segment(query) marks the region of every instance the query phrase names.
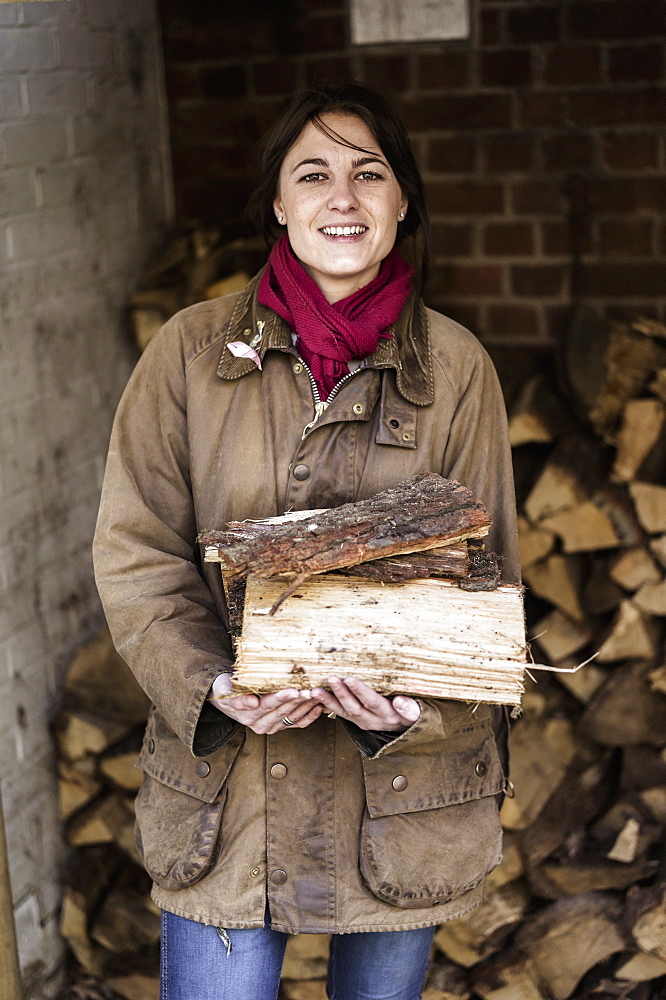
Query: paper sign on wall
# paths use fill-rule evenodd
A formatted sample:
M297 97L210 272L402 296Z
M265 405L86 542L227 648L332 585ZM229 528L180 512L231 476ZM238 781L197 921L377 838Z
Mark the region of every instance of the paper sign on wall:
M350 0L351 36L353 44L365 44L453 39L469 37L470 29L469 0Z

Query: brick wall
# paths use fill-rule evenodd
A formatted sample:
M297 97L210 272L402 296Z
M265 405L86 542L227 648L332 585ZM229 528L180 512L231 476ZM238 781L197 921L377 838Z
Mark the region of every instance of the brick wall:
M583 302L604 311L636 309L663 317L666 300L665 66L666 4L658 0L472 0L473 32L470 42L350 48L345 0L256 0L200 1L159 0L164 34L178 212L182 217L219 220L233 231L243 224L241 208L247 196L253 145L297 86L350 75L383 91L404 114L426 180L434 225L435 268L429 300L494 342L544 344L557 340L572 304Z
M57 703L60 673L71 652L102 618L93 583L89 551L109 430L115 405L135 358L124 331L123 307L149 252L161 242L171 203L160 48L153 0L75 0L71 2L5 3L0 5L0 765L15 915L27 996L47 996L55 989L62 950L57 931L62 854L49 723Z

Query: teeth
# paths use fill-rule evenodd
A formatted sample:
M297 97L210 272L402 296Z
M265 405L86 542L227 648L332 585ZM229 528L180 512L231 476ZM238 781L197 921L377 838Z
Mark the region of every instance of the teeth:
M364 226L346 226L344 227L323 227L321 231L327 235L338 236L359 235L363 233L368 229Z

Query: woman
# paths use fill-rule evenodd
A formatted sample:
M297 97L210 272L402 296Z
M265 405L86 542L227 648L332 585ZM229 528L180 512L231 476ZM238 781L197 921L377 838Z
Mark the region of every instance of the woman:
M501 857L498 804L505 782L491 708L455 702L380 696L360 680L331 678L329 689L227 697L232 659L227 613L217 566L200 563L196 533L235 519L258 518L365 498L416 473L434 471L462 482L486 503L495 521L489 545L504 556L504 577L516 578L518 569L512 475L502 400L492 365L474 337L455 323L423 307L417 280L396 247L407 237L415 247L427 224L422 185L403 127L378 95L356 85L321 88L298 96L266 138L254 211L274 244L266 267L243 293L196 305L175 316L149 346L127 387L114 425L95 545L96 576L115 643L153 702L139 764L145 775L137 801L138 844L163 913L162 997L169 1000L262 1000L276 997L288 933L333 933L328 989L330 1000L415 1000L421 993L435 924L461 915L481 901L484 878ZM425 273L426 244L421 240L421 276Z

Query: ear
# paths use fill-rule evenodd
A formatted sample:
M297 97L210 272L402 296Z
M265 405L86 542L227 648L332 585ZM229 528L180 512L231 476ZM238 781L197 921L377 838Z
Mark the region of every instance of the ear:
M404 195L401 199L399 206L399 211L400 221L403 221L406 216L409 204L408 200Z
M278 196L273 202L273 207L277 220L280 225L285 225L285 214L283 206L281 201Z

